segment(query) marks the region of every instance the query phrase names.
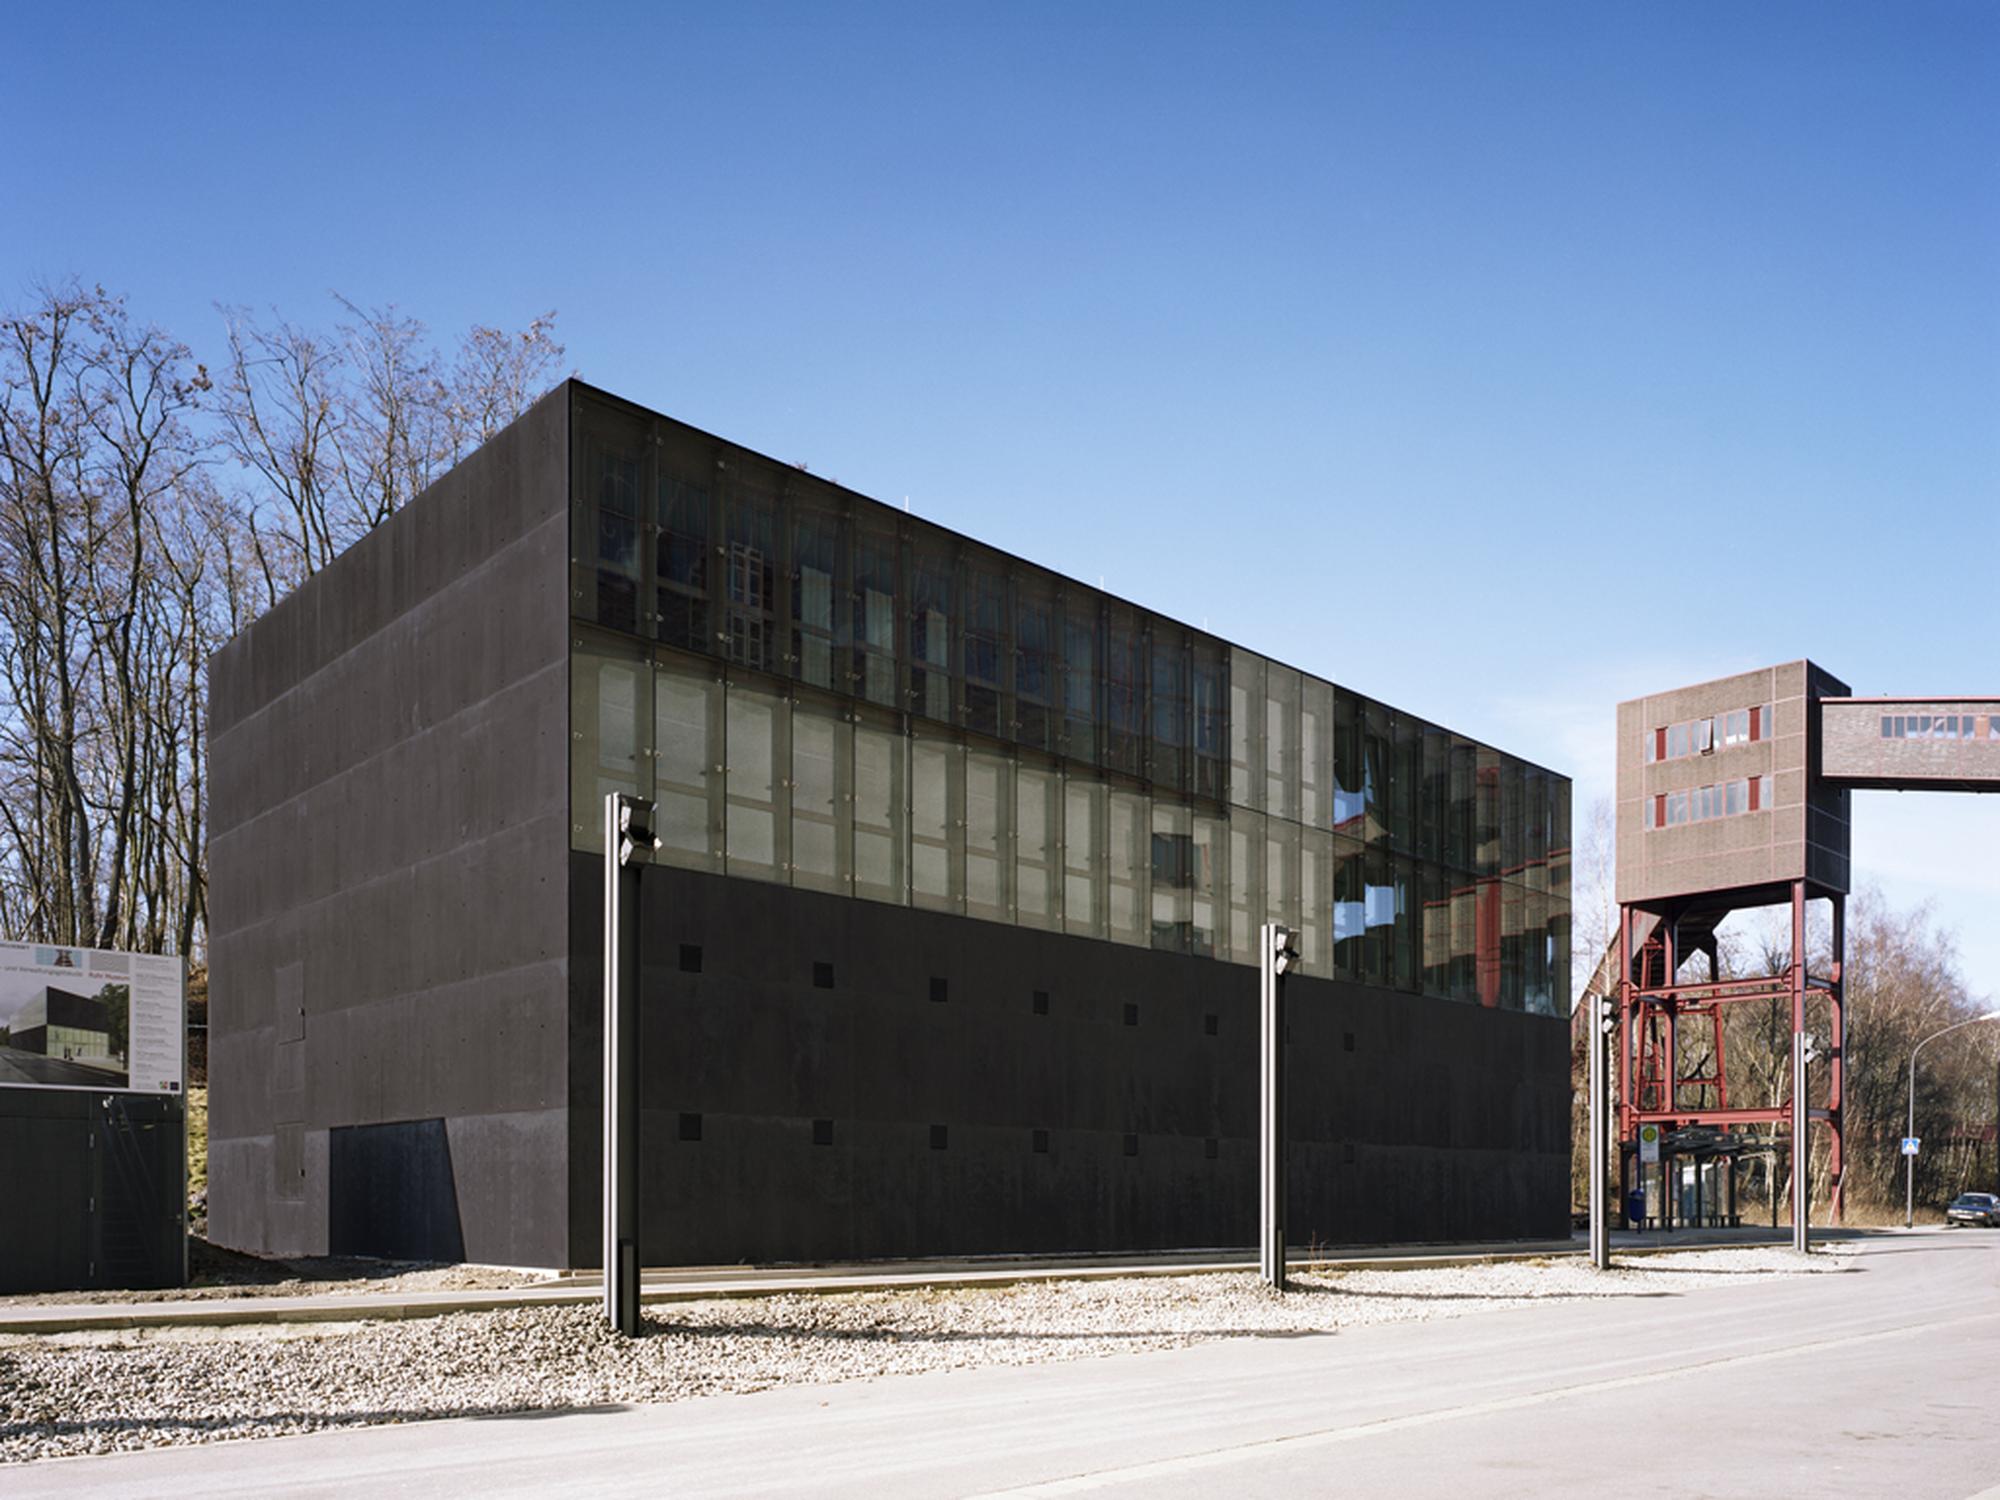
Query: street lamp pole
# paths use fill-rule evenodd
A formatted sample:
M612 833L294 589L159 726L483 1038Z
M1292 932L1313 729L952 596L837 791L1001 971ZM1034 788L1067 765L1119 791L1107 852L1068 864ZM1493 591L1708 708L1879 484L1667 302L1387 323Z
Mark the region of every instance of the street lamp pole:
M1942 1036L1966 1026L1987 1021L2000 1020L2000 1010L1994 1010L1950 1025L1920 1040L1912 1050L1909 1067L1908 1108L1906 1139L1915 1137L1914 1116L1914 1092L1917 1056L1925 1045ZM1906 1151L1906 1229L1914 1226L1914 1171L1915 1155Z

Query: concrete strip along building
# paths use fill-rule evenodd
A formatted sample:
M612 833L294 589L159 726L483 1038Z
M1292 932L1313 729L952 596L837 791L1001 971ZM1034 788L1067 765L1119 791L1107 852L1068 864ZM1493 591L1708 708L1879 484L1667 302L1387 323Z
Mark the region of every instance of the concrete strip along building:
M212 666L211 1235L242 1249L428 1255L545 1266L593 1265L599 1250L603 797L619 790L656 800L665 844L642 878L642 1255L649 1264L1243 1246L1256 1238L1256 929L1271 918L1299 929L1304 963L1292 991L1291 1226L1300 1243L1560 1235L1568 1214L1568 779L575 382L563 386L217 654Z

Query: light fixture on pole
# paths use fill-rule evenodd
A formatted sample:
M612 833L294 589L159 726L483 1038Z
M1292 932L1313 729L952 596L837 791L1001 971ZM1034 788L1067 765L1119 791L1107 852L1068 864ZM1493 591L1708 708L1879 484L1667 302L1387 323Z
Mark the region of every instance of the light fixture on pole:
M1265 923L1260 930L1260 1275L1265 1283L1282 1292L1286 1288L1285 1233L1284 1049L1283 978L1299 959L1292 931L1277 923Z
M1810 1155L1808 1091L1808 1065L1817 1056L1817 1040L1810 1032L1795 1033L1792 1112L1793 1249L1802 1254L1810 1251Z
M604 1116L603 1239L604 1307L609 1323L623 1335L637 1335L639 1320L638 1203L638 1077L639 887L641 863L659 846L654 830L655 803L633 795L613 792L605 798L604 973Z
M1587 1012L1586 1027L1589 1051L1588 1086L1590 1091L1588 1176L1590 1221L1590 1255L1593 1266L1600 1270L1610 1268L1608 1184L1606 1180L1609 1126L1608 1112L1609 1046L1617 1027L1616 1002L1611 996L1586 995Z
M1994 1010L1950 1025L1920 1040L1913 1049L1910 1057L1907 1128L1902 1148L1906 1164L1906 1228L1913 1228L1914 1212L1914 1168L1918 1145L1914 1121L1914 1091L1917 1056L1924 1046L1942 1036L1966 1026L1986 1021L2000 1020L2000 1010Z

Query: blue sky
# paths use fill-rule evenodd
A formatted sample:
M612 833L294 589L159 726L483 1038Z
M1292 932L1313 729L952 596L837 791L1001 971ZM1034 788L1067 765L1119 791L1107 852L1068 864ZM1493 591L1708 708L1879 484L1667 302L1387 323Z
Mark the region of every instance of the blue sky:
M1293 6L442 6L287 8L48 6L13 18L0 135L10 143L0 299L68 274L103 282L201 349L219 343L218 301L331 323L330 293L405 307L443 333L556 309L575 370L599 384L1226 635L1574 774L1579 811L1608 790L1617 699L1808 654L1864 692L2000 691L2000 9L1923 1L1906 5L1364 4ZM1855 867L1899 903L1929 897L1958 932L1974 989L2000 994L2000 798L1859 796Z

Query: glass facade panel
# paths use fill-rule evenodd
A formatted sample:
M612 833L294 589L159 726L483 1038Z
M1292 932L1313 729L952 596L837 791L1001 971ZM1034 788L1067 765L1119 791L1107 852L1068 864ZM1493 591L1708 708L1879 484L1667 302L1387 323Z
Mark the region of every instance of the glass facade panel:
M1094 600L1072 590L1063 606L1063 721L1060 747L1067 756L1094 765L1101 759L1098 737L1101 667L1101 614Z
M1014 739L1023 746L1044 751L1056 749L1061 727L1061 648L1053 584L1046 576L1025 568L1015 570L1014 689L1015 698Z
M854 527L851 626L853 661L850 678L851 689L859 698L890 709L899 706L896 644L900 565L900 545L893 529L864 523Z
M1005 566L997 557L968 550L964 569L963 682L964 724L968 729L993 737L1011 737L1013 728L1008 679L1011 664L1008 659L1008 584Z
M801 697L794 703L791 718L792 783L791 788L793 884L807 888L844 894L852 883L852 728L847 715L833 704Z
M1334 959L1332 889L1332 849L1334 836L1323 828L1305 827L1302 831L1300 870L1301 972L1313 977L1334 978Z
M1229 949L1232 962L1252 964L1259 962L1257 947L1261 925L1272 918L1266 899L1265 816L1245 811L1232 814L1229 821L1229 894L1230 902Z
M625 790L657 801L662 862L1252 964L1259 924L1278 919L1298 930L1302 973L1559 1016L1567 1009L1570 862L1568 781L1444 730L671 423L588 395L577 399L573 436L571 789L573 848L599 850L605 792ZM1740 714L1717 729L1734 744Z
M960 745L936 736L913 736L911 742L911 851L912 905L938 910L961 911L964 905L964 752Z
M1156 787L1168 792L1186 792L1191 786L1191 729L1190 662L1185 633L1157 619L1152 622L1150 693L1152 728L1147 772Z
M789 763L789 703L778 691L731 679L726 692L726 726L725 873L754 879L783 880L789 875L789 807L784 772Z
M965 760L966 913L991 920L1010 922L1014 920L1014 762L1005 752L973 746L967 749Z
M1064 783L1064 929L1067 933L1101 937L1107 935L1105 876L1106 815L1107 789L1103 783L1070 778Z
M1227 799L1228 729L1228 667L1226 649L1218 642L1197 635L1191 649L1191 672L1192 792L1198 797L1218 803Z
M1192 904L1191 908L1190 951L1198 956L1227 958L1227 926L1229 879L1229 824L1226 818L1197 813L1193 820Z
M1107 608L1101 729L1102 763L1109 768L1135 777L1143 772L1148 737L1146 694L1148 666L1145 634L1138 611L1115 603Z
M713 630L709 615L714 556L712 460L703 465L698 455L680 448L662 455L656 485L657 514L656 561L657 637L665 644L691 651L708 652Z
M1023 761L1016 768L1016 915L1021 924L1055 931L1061 927L1062 835L1063 807L1061 779L1052 769L1040 768Z
M1231 648L1229 666L1229 800L1233 805L1261 811L1264 806L1266 783L1263 703L1266 689L1266 661L1249 653Z
M1142 946L1152 942L1150 906L1148 892L1152 861L1151 822L1148 797L1138 792L1115 787L1109 791L1106 872L1110 937L1115 941Z
M1153 805L1150 844L1151 878L1151 945L1162 951L1186 953L1194 951L1192 937L1196 855L1192 811L1184 805L1156 801Z
M654 670L656 830L662 843L655 859L683 867L717 871L722 868L724 729L724 690L719 673L712 667L676 660L660 663Z
M572 674L572 748L571 759L572 845L602 852L604 798L616 791L649 798L653 790L651 743L651 672L647 661L607 646L578 649Z
M743 464L729 472L725 501L725 545L721 561L724 571L722 636L725 654L732 663L768 673L777 669L778 505L767 465Z
M942 539L921 534L913 545L910 574L909 665L911 712L943 723L954 719L951 668L953 657L951 632L956 600L952 546Z
M1366 760L1363 747L1365 712L1362 699L1336 688L1334 714L1334 751L1333 828L1356 840L1366 838L1367 787Z
M1268 920L1279 921L1296 933L1301 930L1300 876L1301 828L1295 823L1270 816L1265 825L1266 872L1264 900Z
M854 726L854 891L859 897L903 905L910 899L907 872L908 827L907 768L908 742L892 720L860 717Z
M1300 786L1299 821L1309 828L1325 830L1333 827L1332 766L1333 742L1333 686L1310 677L1304 677L1300 704L1298 765Z
M1274 817L1296 822L1300 819L1302 779L1300 760L1301 675L1293 669L1271 662L1266 669L1265 719L1263 745L1266 771L1264 809Z
M791 639L789 663L797 680L825 689L849 690L844 667L845 623L836 601L845 594L840 572L844 551L844 521L833 508L794 502L791 506Z

